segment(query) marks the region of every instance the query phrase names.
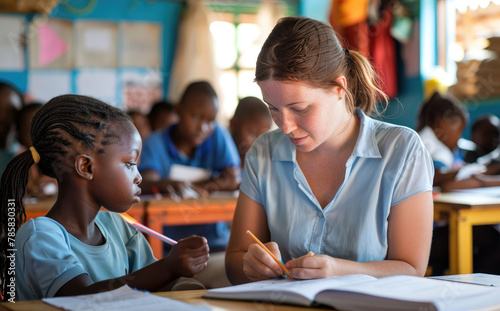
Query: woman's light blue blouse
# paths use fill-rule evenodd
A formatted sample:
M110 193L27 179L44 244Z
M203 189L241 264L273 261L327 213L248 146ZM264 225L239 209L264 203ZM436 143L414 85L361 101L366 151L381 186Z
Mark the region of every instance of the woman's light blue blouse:
M356 113L361 122L360 133L352 154L347 162L344 180L332 201L323 210L313 194L296 160L296 148L280 130L265 133L258 138L246 155L242 182L240 190L252 199L264 207L272 240L278 243L284 261L299 257L311 251L317 254L325 254L335 257L362 262L386 259L388 244L387 238L388 218L391 207L417 194L432 190L432 185L434 172L432 160L416 132L408 128L394 125L372 119L357 108Z

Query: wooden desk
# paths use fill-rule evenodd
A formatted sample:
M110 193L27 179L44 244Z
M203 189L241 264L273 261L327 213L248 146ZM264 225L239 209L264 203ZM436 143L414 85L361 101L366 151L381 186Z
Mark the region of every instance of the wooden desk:
M146 196L140 203L133 206L128 212L133 217L143 224L158 232L162 232L163 226L174 225L207 224L222 221L228 222L232 220L236 206L237 197L226 197L199 199L189 199L178 201L167 199L156 200ZM54 203L55 198L40 201L37 203L30 203L25 205L26 208L27 220L37 217L46 215ZM153 237L146 235L156 258L163 258L163 242Z
M145 201L144 205L145 211L145 224L152 229L161 233L163 226L174 225L183 225L206 224L222 221L228 222L232 221L236 205L236 198L232 197L226 198L189 199L178 202L170 199ZM153 237L147 237L156 257L159 258L163 257L163 242Z
M473 256L472 229L473 225L491 225L500 223L500 198L482 196L464 193L443 193L434 198L434 210L435 220L441 219L447 216L449 224L450 274L469 274L473 272L473 264L472 260Z
M195 290L193 291L163 292L157 293L158 295L192 304L199 304L201 303L207 306L212 310L223 311L248 311L261 310L284 311L306 311L325 310L325 308L300 307L288 305L282 305L259 302L251 302L211 299L200 298L207 290ZM49 311L62 310L45 303L40 300L34 300L32 301L25 301L13 303L0 303L0 310L11 311L30 311L34 310L41 311ZM166 305L165 310L169 309ZM332 309L326 308L327 311Z

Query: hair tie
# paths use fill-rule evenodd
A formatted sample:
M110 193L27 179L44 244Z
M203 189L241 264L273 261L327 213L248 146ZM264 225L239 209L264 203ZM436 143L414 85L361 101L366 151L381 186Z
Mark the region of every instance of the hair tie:
M350 49L345 48L347 49L344 49L344 50L345 55L348 59L350 55L349 50Z
M33 159L35 164L39 163L40 159L40 155L39 154L33 146L32 146L29 148L32 154Z

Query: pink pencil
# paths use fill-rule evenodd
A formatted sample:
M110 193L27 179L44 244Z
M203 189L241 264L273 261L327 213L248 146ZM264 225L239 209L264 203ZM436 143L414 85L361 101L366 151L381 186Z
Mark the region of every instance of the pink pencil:
M178 242L174 240L145 226L132 217L126 213L122 213L120 214L119 214L125 221L137 229L143 232L153 236L171 245L175 245Z

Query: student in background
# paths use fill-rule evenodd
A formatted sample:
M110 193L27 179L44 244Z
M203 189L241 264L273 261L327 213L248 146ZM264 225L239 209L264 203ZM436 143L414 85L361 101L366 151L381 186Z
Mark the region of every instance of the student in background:
M149 122L151 127L153 131L165 129L167 127L178 122L178 116L175 110L175 106L171 103L167 101L162 100L153 104L150 111L148 115Z
M415 132L410 129L378 121L369 117L378 98L387 98L376 85L373 68L359 52L343 49L332 27L326 23L303 17L285 17L278 22L265 42L257 59L256 78L274 121L280 129L261 135L246 154L241 186L226 256L226 270L233 284L280 277L284 272L279 265L245 233L248 229L269 248L278 259L282 259L293 277L299 279L325 278L330 276L361 273L378 277L400 274L423 276L426 270L431 240L433 215L432 190L433 168L431 158Z
M242 167L243 167L245 154L257 137L266 132L272 127L272 120L267 107L259 98L250 96L242 99L239 102L232 119L230 121L230 131L239 153Z
M18 153L19 154L29 149L32 145L30 134L32 120L37 111L44 105L36 102L33 102L22 107L18 114L16 122L17 139L21 146L20 147ZM42 174L37 166L32 166L29 171L28 181L26 188L26 194L28 197L39 198L55 195L57 192L57 182L55 179Z
M476 165L464 166L464 161L458 149L457 144L468 121L468 113L464 106L457 100L450 96L443 96L436 92L428 100L423 103L420 109L417 122L416 129L432 158L435 167L434 186L445 192L457 189L474 188L492 186L500 186L500 180L489 178L484 178L485 167Z
M15 138L16 134L15 129L15 122L18 112L23 105L23 98L20 92L13 86L5 82L0 82L0 174L3 172L8 163L18 151L19 145Z
M143 190L147 193L153 193L155 189L162 193L175 198L197 196L206 196L208 192L221 191L234 191L239 187L240 160L236 148L228 131L216 123L215 119L218 109L218 101L216 93L210 84L204 81L194 82L187 86L176 109L179 118L179 122L161 131L154 132L145 143L139 168L143 177ZM213 224L207 224L164 227L164 234L176 239L193 234L202 235L206 237L212 252L212 257L209 265L210 269L219 264L219 277L224 276L223 257L229 236L229 230L225 223L220 222ZM211 288L205 280L204 284Z
M464 157L465 162L470 163L476 162L479 158L491 153L499 146L500 138L500 119L496 116L492 114L489 114L478 117L471 126L471 130L470 139L475 144L476 148L475 150L467 152Z
M471 173L457 180L461 170L467 169L459 152L457 144L468 121L468 113L463 105L457 100L450 96L443 96L436 92L422 106L419 113L416 129L421 137L424 144L430 153L434 163L435 171L434 186L439 187L441 191L447 191L465 188L476 188L486 186L500 186L500 180L489 179L485 181L480 173L484 171L484 167L477 170L478 165L470 166ZM494 226L484 225L486 226L473 226L473 239L474 251L473 256L474 272L500 273L500 268L497 268L500 260L500 235ZM449 255L448 250L448 226L436 223L433 233L433 238L429 262L433 275L441 275L447 272Z
M137 110L130 110L128 111L127 112L128 116L130 117L134 125L137 129L141 137L142 141L144 141L148 138L152 131L149 121L148 117L141 112Z
M0 189L1 207L1 278L3 299L11 298L6 285L7 272L9 265L7 249L17 248L15 259L17 299L22 300L40 299L45 297L75 295L94 293L115 289L125 284L141 290L156 291L167 287L182 276L192 276L203 270L208 259L208 246L205 238L194 236L179 241L168 256L158 261L154 258L150 247L143 235L124 221L117 213L125 212L135 203L139 202L141 177L136 166L141 150L141 140L139 134L126 114L121 110L89 97L74 95L64 95L52 99L40 109L33 119L31 131L32 147L14 158L9 164L2 176ZM33 219L23 224L25 214L23 200L28 172L33 163L37 165L44 174L57 179L59 186L58 199L46 216ZM13 222L16 230L15 247L8 246L7 231ZM100 212L101 207L105 208L110 212Z

